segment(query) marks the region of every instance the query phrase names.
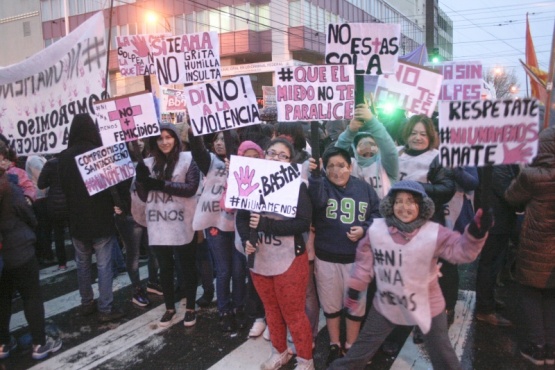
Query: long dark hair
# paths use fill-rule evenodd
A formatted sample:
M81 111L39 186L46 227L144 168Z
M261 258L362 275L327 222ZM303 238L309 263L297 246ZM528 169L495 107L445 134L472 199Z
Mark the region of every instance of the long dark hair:
M163 127L165 125L161 125L161 132L164 131L168 132L175 140L174 148L166 155L158 148L157 140L160 136L151 137L149 143L150 143L151 155L154 159L153 172L156 178L162 180L171 180L172 178L173 172L178 161L181 151L181 142L175 130L171 128Z

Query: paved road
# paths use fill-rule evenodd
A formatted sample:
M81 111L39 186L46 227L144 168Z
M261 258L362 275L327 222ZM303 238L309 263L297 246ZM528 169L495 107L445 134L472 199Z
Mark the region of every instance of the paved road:
M120 275L114 280L115 303L129 312L126 317L115 323L99 324L95 315L87 317L80 316L78 311L79 301L75 265L70 261L68 270L62 273L51 267L41 270L41 283L44 297L48 331L61 336L64 342L62 349L45 361L39 362L33 361L30 356L28 328L22 310L22 301L14 301L11 325L12 331L20 343L18 350L5 360L0 360L0 369L139 369L244 370L257 369L270 352L270 344L262 338L247 339L248 329L230 335L220 333L217 327L218 313L214 302L208 309L200 310L196 326L186 329L179 319L169 328L158 328L157 321L165 310L161 296L150 295L153 304L146 308L138 308L130 303L131 289L127 274ZM518 326L511 328L499 328L476 322L473 318L475 298L474 288L475 264L460 267L461 283L455 321L450 330L450 337L465 369L490 370L522 370L538 368L521 359L517 353L517 334L522 331ZM379 352L366 369L431 369L430 365L422 348L412 343L409 329L401 329L395 333L395 339L400 345L401 349L398 355L391 357ZM507 302L506 316L518 323L517 296L515 284L509 281L499 288L499 297ZM329 341L322 316L314 358L317 369L324 369ZM284 369L293 369L296 363L293 359ZM146 266L141 266L141 277L146 277ZM177 313L182 316L185 310L180 305Z

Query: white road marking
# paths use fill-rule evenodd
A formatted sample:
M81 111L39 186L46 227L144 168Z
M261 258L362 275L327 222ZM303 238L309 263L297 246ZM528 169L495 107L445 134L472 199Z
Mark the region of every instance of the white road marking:
M461 359L470 326L473 320L473 315L475 304L475 291L459 291L459 297L455 309L455 319L449 330L449 337L459 359ZM412 333L407 339L403 347L397 357L390 370L427 370L432 368L423 345L417 345L412 342Z
M227 370L231 369L236 370L259 370L261 365L269 356L271 352L271 343L260 336L260 337L248 340L208 369L211 370ZM326 321L322 311L320 311L319 327L319 331L326 325Z
M184 316L185 310L181 303L170 326L163 328L158 326L159 321L166 309L164 303L142 315L132 320L122 324L92 339L51 358L31 368L39 370L59 370L90 369L98 366L121 353L152 336L160 333L177 324L181 324Z
M47 318L66 312L80 305L81 301L80 295L78 290L77 290L48 301L44 302L45 318ZM28 326L23 311L19 311L19 312L12 314L10 324L10 332ZM127 272L126 274L118 275L113 282L113 293L131 284ZM146 265L139 268L139 274L145 278L148 272L148 266ZM98 284L96 283L92 285L95 297L98 297Z

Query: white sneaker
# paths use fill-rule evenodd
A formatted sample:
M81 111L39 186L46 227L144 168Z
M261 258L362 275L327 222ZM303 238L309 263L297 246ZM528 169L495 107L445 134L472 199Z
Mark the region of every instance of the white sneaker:
M295 370L315 370L313 359L307 360L297 357L297 364L295 368Z
M280 368L284 365L287 364L292 357L287 350L282 353L278 353L273 347L272 349L272 353L268 359L261 365L260 370L276 370Z
M249 332L249 337L253 338L258 337L264 332L267 326L264 320L265 319L256 319L251 328Z
M270 335L269 326L266 326L266 327L263 333L263 337L266 341L270 341Z

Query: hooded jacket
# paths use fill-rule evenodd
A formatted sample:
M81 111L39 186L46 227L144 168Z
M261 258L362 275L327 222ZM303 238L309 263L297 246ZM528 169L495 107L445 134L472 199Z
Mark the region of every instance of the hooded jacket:
M60 154L59 167L60 184L66 197L69 213L69 226L71 236L81 241L90 241L100 238L115 235L116 230L113 217L114 205L110 192L105 190L90 196L83 181L75 161L75 157L93 149L102 146L101 138L94 122L89 114L78 114L73 119L69 133L68 142L68 148Z
M505 199L511 204L517 206L525 205L525 215L520 236L520 242L516 262L516 279L523 285L544 289L555 289L555 127L551 127L542 131L539 136L539 142L538 153L531 166L523 169L505 192Z

